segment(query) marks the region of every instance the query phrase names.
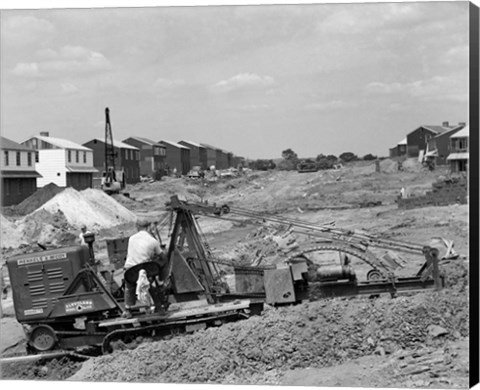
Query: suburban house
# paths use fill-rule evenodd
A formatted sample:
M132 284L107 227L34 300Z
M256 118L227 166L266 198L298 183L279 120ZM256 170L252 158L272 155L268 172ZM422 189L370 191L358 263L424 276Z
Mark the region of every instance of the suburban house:
M36 162L36 170L42 176L37 178L37 187L40 188L52 183L60 187L72 187L78 190L82 190L93 186L93 174L98 172L93 165L93 153L91 149L68 140L54 137L50 137L48 132L41 132L40 135L31 137L20 144L32 149L37 149L35 160Z
M224 150L220 149L219 148L219 152L217 155L217 164L218 168L216 169L225 169L230 167L228 159L228 152Z
M170 141L163 140L158 142L166 148L166 168L169 173L175 173L178 175L185 175L189 172L190 168L190 149L183 145Z
M2 157L0 167L2 182L2 206L9 206L18 204L31 195L37 190L37 179L41 176L36 170L36 165L35 161L36 151L25 146L10 140L2 136L0 148L2 152Z
M425 159L430 160L437 165L443 165L447 163L447 157L450 152L450 146L451 136L453 135L465 127L465 123L460 123L454 127L449 130L442 132L430 139L427 146L427 150L425 154Z
M217 163L217 148L213 146L203 143L199 144L205 148L206 152L207 160L207 169L208 169L212 166L216 167Z
M228 168L229 166L228 161L227 152L221 149L207 144L203 143L201 144L207 151L207 163L208 167L215 166L215 168L219 170Z
M115 155L115 169L117 173L116 177L118 181L129 184L134 184L140 182L140 162L139 149L136 147L113 139L113 144ZM97 170L101 173L98 177L105 171L105 141L98 139L93 139L83 144L86 147L90 148L93 152L93 164Z
M447 158L447 160L450 164L450 169L452 173L466 172L468 171L469 151L469 126L467 126L462 129L454 134L450 136L450 153Z
M404 138L403 140L399 142L396 146L390 149L390 158L406 156L407 154L407 138Z
M166 174L165 170L166 148L165 146L146 138L140 137L130 137L122 141L127 144L138 148L140 156L140 175L145 176L149 176L157 180Z
M191 167L195 166L199 166L204 170L208 168L207 149L200 144L194 142L188 141L179 141L178 144L188 147L190 150L190 163Z
M424 154L427 148L429 141L434 137L440 134L450 130L457 126L450 126L448 122L443 122L441 126L435 125L423 125L414 130L407 134L407 157L417 157Z

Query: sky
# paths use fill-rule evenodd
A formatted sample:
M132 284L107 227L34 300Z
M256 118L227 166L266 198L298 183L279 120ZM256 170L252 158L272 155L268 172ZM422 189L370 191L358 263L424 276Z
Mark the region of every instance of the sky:
M42 131L83 144L94 138L104 139L105 108L109 106L113 138L120 140L137 135L155 140L188 141L210 144L246 158L280 158L283 150L290 148L301 157L352 152L361 157L369 153L388 157L389 150L420 125L468 122L468 2L397 3L264 5L67 9L5 10L1 11L0 102L1 135L19 143Z

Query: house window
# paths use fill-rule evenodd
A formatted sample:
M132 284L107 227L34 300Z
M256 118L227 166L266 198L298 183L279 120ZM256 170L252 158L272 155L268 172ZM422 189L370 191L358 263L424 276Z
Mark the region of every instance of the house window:
M28 166L32 166L32 157L31 152L28 152L27 157L27 164Z
M83 163L86 163L87 161L87 155L85 151L83 153Z
M458 163L458 171L461 172L466 172L467 170L467 160L459 160Z
M466 151L468 148L468 142L467 138L459 138L458 141L458 149L461 151Z
M10 180L6 179L5 181L4 179L5 187L5 191L7 196L11 195L10 194Z
M8 166L9 164L9 153L8 151L4 151L4 158L5 166Z
M19 180L19 187L18 187L19 189L18 194L23 194L24 190L23 186L24 182L23 180Z
M39 153L37 150L35 153L35 162L38 163L39 163Z
M67 159L70 164L71 161L71 150L68 150L67 155Z
M77 149L76 154L76 163L79 163L79 152Z
M135 160L139 161L140 159L140 153L139 151L135 151Z
M21 165L21 152L16 152L16 165L19 166Z

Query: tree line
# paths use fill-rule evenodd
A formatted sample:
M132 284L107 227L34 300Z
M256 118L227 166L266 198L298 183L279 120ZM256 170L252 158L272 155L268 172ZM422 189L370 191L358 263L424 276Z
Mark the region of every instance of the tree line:
M369 153L361 158L352 152L344 152L337 157L337 156L331 154L329 155L320 154L314 159L310 158L304 159L300 159L297 154L290 147L281 153L282 160L277 164L271 159L258 159L249 161L248 166L249 168L257 170L268 170L272 169L287 170L296 170L299 166L299 164L314 166L318 169L333 169L336 164L363 160L364 161L371 161L379 158Z

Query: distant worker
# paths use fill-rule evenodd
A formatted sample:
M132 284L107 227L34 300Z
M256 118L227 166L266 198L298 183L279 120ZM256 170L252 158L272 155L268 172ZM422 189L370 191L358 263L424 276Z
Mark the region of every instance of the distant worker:
M82 225L81 228L81 233L79 235L79 239L80 245L83 245L88 246L88 245L85 241L84 236L88 234L91 234L91 232L86 229L88 228L84 225Z
M162 252L159 241L157 241L147 230L150 223L145 219L139 218L137 221L137 226L138 232L130 237L128 243L127 256L123 271L126 271L136 265L156 260ZM125 277L125 295L124 293L126 314L128 315L130 309L136 304L136 284L128 282Z

